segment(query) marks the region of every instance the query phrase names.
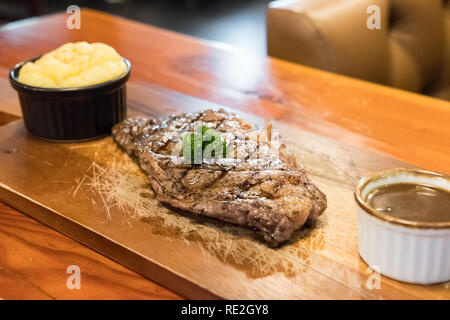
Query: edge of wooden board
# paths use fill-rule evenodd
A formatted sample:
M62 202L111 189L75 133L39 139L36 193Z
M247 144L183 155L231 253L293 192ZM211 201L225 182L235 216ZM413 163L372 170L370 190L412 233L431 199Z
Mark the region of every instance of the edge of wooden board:
M179 275L176 271L168 269L149 259L142 256L130 249L98 233L86 226L83 226L75 221L61 215L57 212L51 209L38 204L34 201L25 195L17 193L0 182L0 201L1 201L40 222L51 228L56 230L88 247L144 276L178 294L190 299L223 299L210 291Z

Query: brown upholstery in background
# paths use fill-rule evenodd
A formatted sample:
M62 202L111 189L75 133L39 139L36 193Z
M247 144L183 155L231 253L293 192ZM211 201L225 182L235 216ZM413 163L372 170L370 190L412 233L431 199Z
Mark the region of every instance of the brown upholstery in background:
M444 16L444 28L445 32L444 36L445 38L444 45L443 58L442 71L439 76L436 80L430 87L430 92L437 97L445 99L450 101L450 0L444 1L445 5Z
M426 93L445 99L450 99L450 0L443 0L283 0L270 3L267 16L268 55L310 66L411 91ZM378 5L381 10L381 29L368 29L366 22L370 15L366 9L371 5Z

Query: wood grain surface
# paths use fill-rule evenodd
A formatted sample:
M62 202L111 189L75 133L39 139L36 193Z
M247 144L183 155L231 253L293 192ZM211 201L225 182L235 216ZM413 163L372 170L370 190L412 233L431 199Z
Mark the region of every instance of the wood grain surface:
M357 246L357 223L353 192L356 183L362 176L379 170L408 165L388 157L346 145L299 129L279 121L273 123L289 141L289 146L314 182L328 195L328 209L316 225L297 234L294 242L279 249L269 249L242 228L226 226L208 221L198 221L192 217L182 217L140 194L148 181L135 163L116 147L110 138L79 144L50 143L33 137L26 132L20 120L0 128L0 162L5 165L0 170L0 198L26 213L188 298L265 299L420 299L450 299L450 291L446 284L423 286L406 284L380 276L380 287L372 288L370 279L375 275L359 257ZM138 88L131 86L146 103L143 112L152 116L168 115L174 112L192 111L212 106L208 102L186 97L170 91L149 86ZM262 120L243 114L246 119L262 122ZM100 191L107 184L112 185L107 191ZM135 102L130 102L130 106L136 113ZM138 204L134 201L136 193L140 199Z
M120 18L89 10L82 10L83 28L79 30L68 30L64 27L66 15L60 14L18 22L0 28L0 92L2 99L0 109L3 114L21 116L16 94L8 84L7 73L15 63L46 52L65 42L79 40L106 42L114 47L134 65L129 87L129 102L135 110L145 110L152 99L157 100L167 95L163 87L261 116L274 118L294 126L347 142L355 146L363 146L378 150L423 167L449 173L450 157L450 103L316 70L273 59L249 56L227 46L211 42L201 41ZM10 285L1 287L31 288L27 291L10 289L5 293L0 292L1 297L41 297L38 273L17 273L2 266L9 265L2 257L22 255L15 247L3 246L0 251L1 279ZM166 108L164 112L175 110L178 104L197 106L199 101L184 95L170 94L174 109ZM43 292L46 297L65 298L55 283ZM409 295L408 290L403 292L405 298L443 297L442 293L429 295L420 290ZM175 297L164 291L160 294L156 286L149 290L147 297ZM54 255L40 264L39 269L46 269L58 260L58 255ZM126 294L112 293L104 288L105 296L127 298ZM97 259L104 258L84 247L85 255ZM40 225L42 229L40 237L45 240L49 229ZM121 268L106 258L104 263L113 268ZM125 285L129 281L125 278L117 277L118 281ZM157 85L162 90L141 90ZM60 241L71 241L59 234ZM142 280L141 284L151 286L149 281ZM7 210L8 215L15 214L14 210Z
M35 220L0 202L0 295L5 299L180 299L180 296L125 268L119 264L84 246L64 235L55 231ZM75 261L82 262L83 278L83 290L64 290L67 277L66 269L70 264L65 265L62 261ZM6 114L0 112L0 123L5 124L19 117ZM98 266L107 272L98 273ZM88 269L87 278L84 280L84 273ZM43 273L47 280L43 282Z
M368 146L419 166L443 172L450 173L450 131L447 126L450 121L450 106L449 102L338 75L271 58L252 56L220 43L200 40L125 19L90 10L82 10L82 29L69 31L65 26L67 16L63 14L50 15L46 17L21 21L0 28L0 70L2 85L0 91L3 101L0 110L20 115L16 95L7 83L7 73L14 64L49 51L68 41L101 41L111 45L122 55L130 60L133 66L131 82L145 86L150 83L156 85L264 117L270 117L288 122L314 132L356 145Z
M0 295L5 299L144 299L178 299L178 296L120 265L65 236L22 214L5 205L0 203ZM81 272L81 290L69 290L66 286L66 281L69 276L66 271L70 265L79 265Z

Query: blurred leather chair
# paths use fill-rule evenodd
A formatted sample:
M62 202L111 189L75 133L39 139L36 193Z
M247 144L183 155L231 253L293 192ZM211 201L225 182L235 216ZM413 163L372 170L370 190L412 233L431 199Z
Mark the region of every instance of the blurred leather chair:
M317 68L416 92L419 92L450 100L450 0L281 0L270 3L267 15L267 27L268 55ZM368 29L366 21L372 15L366 11L372 4L380 7L381 29Z

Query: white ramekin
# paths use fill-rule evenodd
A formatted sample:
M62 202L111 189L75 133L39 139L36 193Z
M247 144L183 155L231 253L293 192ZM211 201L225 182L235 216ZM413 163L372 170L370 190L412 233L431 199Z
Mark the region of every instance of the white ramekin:
M396 218L375 210L367 205L366 200L368 193L379 186L397 183L415 183L438 187L450 191L450 177L443 174L414 169L393 169L364 178L359 182L355 194L357 204L358 218L359 252L363 260L373 269L388 277L405 282L424 284L429 284L450 281L450 221L436 223L412 221Z

